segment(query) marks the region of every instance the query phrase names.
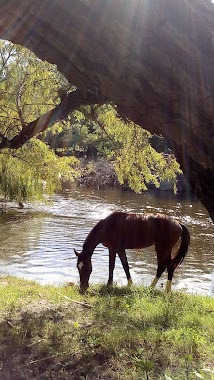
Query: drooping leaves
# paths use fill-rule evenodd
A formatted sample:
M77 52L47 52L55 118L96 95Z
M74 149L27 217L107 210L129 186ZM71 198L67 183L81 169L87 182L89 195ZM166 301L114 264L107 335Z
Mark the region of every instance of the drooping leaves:
M39 200L44 199L44 195L49 195L61 189L61 181L66 179L73 180L77 177L77 172L78 160L73 157L57 157L51 149L43 142L37 139L33 139L15 152L7 150L2 150L0 156L0 194L6 198L12 200Z

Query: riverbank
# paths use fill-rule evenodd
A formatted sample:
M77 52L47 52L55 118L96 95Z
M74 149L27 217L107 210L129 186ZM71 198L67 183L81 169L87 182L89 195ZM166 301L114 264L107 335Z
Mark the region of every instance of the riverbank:
M79 176L75 181L77 185L83 187L87 187L96 189L113 188L113 187L124 190L129 191L133 194L133 190L130 187L128 182L122 185L120 184L115 170L113 164L109 161L102 158L98 158L94 159L82 159L80 162L80 169ZM155 185L151 183L147 183L148 190L165 192L169 192L174 196L174 183L167 181L162 181L158 189ZM185 193L190 193L190 189L183 175L178 173L176 183L177 193L185 195ZM72 187L74 182L66 181L62 184L64 189Z
M0 304L1 310L0 319L0 379L21 380L37 379L78 380L133 380L146 379L189 380L199 378L209 380L213 379L214 357L214 300L208 297L187 295L183 293L175 292L169 294L140 287L115 287L109 290L105 287L97 286L91 287L86 295L80 295L76 286L59 287L45 286L15 278L3 277L0 280Z

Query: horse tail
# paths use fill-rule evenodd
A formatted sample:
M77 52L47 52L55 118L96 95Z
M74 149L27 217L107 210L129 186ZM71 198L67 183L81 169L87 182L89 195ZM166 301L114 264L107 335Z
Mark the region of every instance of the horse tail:
M174 270L178 267L177 266L181 264L185 257L189 247L190 243L190 234L186 226L180 223L180 225L182 228L181 242L180 246L176 255L172 260L172 263Z

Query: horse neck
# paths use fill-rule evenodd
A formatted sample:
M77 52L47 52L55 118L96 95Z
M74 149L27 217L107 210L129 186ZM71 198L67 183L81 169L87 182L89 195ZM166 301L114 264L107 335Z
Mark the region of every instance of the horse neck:
M83 251L87 252L87 256L90 257L91 257L96 247L101 241L101 222L103 221L100 221L91 231L87 237L84 243L83 247Z

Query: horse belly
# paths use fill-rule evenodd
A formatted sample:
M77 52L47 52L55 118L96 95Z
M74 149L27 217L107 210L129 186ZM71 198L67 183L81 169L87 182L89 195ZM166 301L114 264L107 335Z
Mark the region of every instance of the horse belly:
M127 235L123 235L115 236L112 235L111 237L102 241L102 244L106 247L110 249L113 249L117 251L125 249L134 249L145 248L154 244L153 240L148 241L144 241L144 239L139 237L140 236L135 237Z
M153 234L145 229L143 229L143 231L139 228L133 229L129 228L131 229L125 231L125 233L121 234L118 238L118 244L122 245L124 249L139 249L148 247L152 246L155 242L155 238Z
M154 239L150 237L149 239L145 239L145 237L141 236L142 237L138 236L134 238L132 236L129 240L129 236L128 238L127 236L124 242L125 247L123 248L132 249L139 249L149 247L155 244Z
M151 246L155 243L155 234L153 226L151 222L146 221L142 221L142 219L133 219L135 220L129 219L130 220L125 220L119 221L113 225L111 225L111 229L107 227L103 235L102 244L107 247L116 251L124 249L136 249L145 248Z

